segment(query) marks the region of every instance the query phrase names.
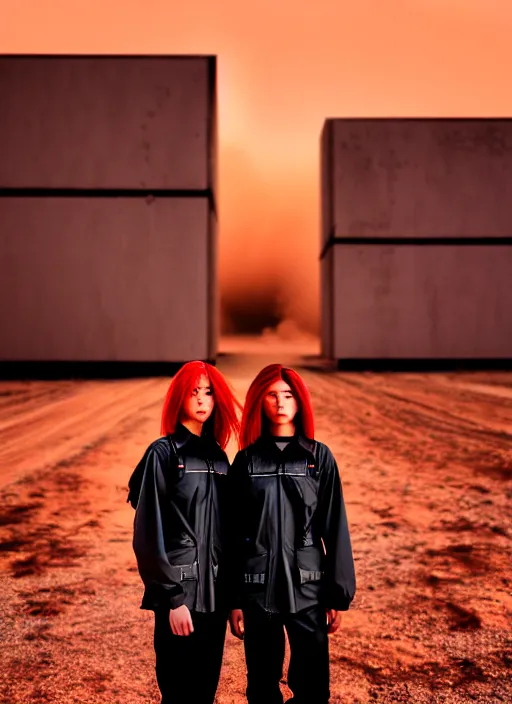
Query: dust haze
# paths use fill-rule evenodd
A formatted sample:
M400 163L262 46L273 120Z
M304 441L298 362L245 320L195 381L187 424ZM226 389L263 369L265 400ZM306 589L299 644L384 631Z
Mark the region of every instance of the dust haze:
M251 161L247 153L233 146L221 148L219 174L220 189L219 226L219 274L221 297L222 333L227 334L252 334L285 326L288 334L293 330L298 334L319 334L319 215L318 202L319 178L317 170L311 169L309 173L299 172L291 166L286 170L260 170ZM224 192L222 183L229 183L230 187Z

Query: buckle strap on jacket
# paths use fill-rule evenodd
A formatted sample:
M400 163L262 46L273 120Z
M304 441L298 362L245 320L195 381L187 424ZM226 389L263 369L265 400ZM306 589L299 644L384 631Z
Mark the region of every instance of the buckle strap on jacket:
M300 580L301 584L308 582L316 581L320 581L324 575L322 571L309 570L305 570L301 568L299 570L300 576Z
M196 561L194 563L186 565L170 565L171 573L176 580L176 581L197 580L198 578L198 565Z
M251 584L265 584L265 573L259 573L253 574L245 573L245 582Z

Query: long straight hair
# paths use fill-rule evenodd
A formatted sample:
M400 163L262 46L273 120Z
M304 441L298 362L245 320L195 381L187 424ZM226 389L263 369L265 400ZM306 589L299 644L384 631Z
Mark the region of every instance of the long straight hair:
M271 364L262 369L252 382L247 393L241 424L241 447L244 448L253 443L260 437L265 427L266 421L263 409L263 401L269 387L274 383L280 380L285 381L291 388L298 405L298 411L294 421L297 430L309 439L314 440L314 418L310 393L305 383L298 373L292 369L279 364Z
M239 443L240 424L239 415L242 408L230 386L220 371L208 363L197 361L191 361L182 366L173 378L168 389L163 405L161 421L161 434L165 435L174 433L178 424L185 399L197 385L202 374L208 378L212 390L214 401L214 408L212 414L205 424L212 429L214 437L220 446L225 449L232 437Z

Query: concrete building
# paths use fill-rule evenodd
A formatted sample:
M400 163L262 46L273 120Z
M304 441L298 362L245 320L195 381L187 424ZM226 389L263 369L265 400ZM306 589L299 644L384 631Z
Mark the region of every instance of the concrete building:
M216 108L216 58L204 56L1 56L0 61L0 305L0 360L15 362L182 362L191 359L214 360L217 349L218 308L216 234L217 230L216 199L217 141Z
M332 119L325 122L321 141L322 205L321 262L322 282L322 355L339 361L340 366L401 366L409 364L467 363L510 362L512 353L512 119Z

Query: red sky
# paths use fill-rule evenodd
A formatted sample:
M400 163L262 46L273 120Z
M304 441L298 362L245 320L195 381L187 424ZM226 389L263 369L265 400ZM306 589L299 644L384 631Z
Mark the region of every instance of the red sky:
M264 294L280 296L283 315L293 318L304 327L315 329L318 322L319 184L319 135L326 116L512 116L512 2L506 0L322 0L300 3L295 0L185 0L181 3L165 0L0 0L0 53L186 53L219 55L220 219L220 288L226 301L250 296L256 287Z

